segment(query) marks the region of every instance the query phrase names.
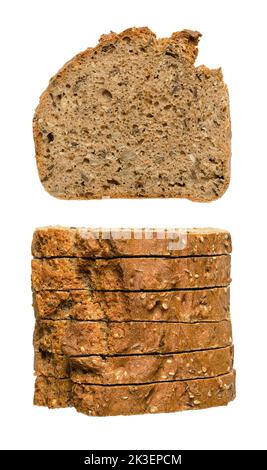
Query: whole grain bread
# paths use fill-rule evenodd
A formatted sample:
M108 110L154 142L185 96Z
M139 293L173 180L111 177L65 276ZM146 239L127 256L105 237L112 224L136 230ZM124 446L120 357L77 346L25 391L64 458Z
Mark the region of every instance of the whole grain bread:
M183 197L198 201L210 201L222 196L228 186L230 177L230 125L228 91L224 83L221 69L209 69L202 65L195 68L194 63L198 52L197 46L201 33L187 30L175 33L169 38L157 39L154 33L147 28L131 28L119 34L113 33L101 36L99 43L95 48L89 48L72 59L51 79L48 87L41 97L35 115L33 125L37 165L41 181L47 191L54 196L64 199L86 199L108 197Z
M188 353L111 356L95 355L69 358L61 355L35 351L35 374L58 378L71 378L72 382L76 383L99 384L106 385L123 384L146 383L177 380L184 380L198 378L218 376L229 372L233 366L233 347L198 351Z
M115 356L111 357L103 356L74 357L70 358L71 378L72 382L84 384L100 384L104 385L146 383L176 380L182 380L207 377L213 377L227 373L232 370L233 364L233 347L186 353L169 354L165 355L158 354L122 356Z
M46 351L58 354L65 354L69 356L100 354L106 355L125 354L164 353L180 352L225 347L232 344L231 322L227 320L216 322L190 323L148 322L115 322L93 321L41 320L36 323L34 338L34 346L37 351Z
M133 292L103 292L88 290L50 291L33 292L33 304L36 318L57 320L61 319L80 320L133 321L166 321L187 322L218 321L230 318L230 287L173 291Z
M55 227L38 228L34 231L32 243L32 252L33 256L38 258L61 257L69 257L110 258L122 256L165 256L176 257L183 256L229 254L232 248L231 243L231 237L228 231L214 228L180 229L104 229L78 228Z
M72 389L73 398L72 399L73 405L78 411L88 415L97 416L128 415L148 413L171 412L193 409L201 409L216 406L225 405L235 398L235 372L230 373L214 378L205 378L193 380L155 383L142 385L118 385L110 386L75 384Z
M226 405L235 398L235 371L217 377L188 380L184 381L162 382L148 384L109 386L78 384L73 384L70 379L58 379L51 377L38 376L35 381L34 404L40 406L46 406L50 408L61 408L75 406L76 410L85 414L95 416L130 415L147 413L168 412L207 408L217 406Z
M32 259L32 284L33 290L58 290L81 289L108 290L129 290L133 291L144 290L163 290L193 288L219 287L228 285L230 281L230 255L219 255L221 256L173 258L115 258L107 260L100 259L92 260L81 258L70 258Z
M70 379L60 379L52 377L38 376L35 381L34 401L34 405L42 406L46 406L49 408L63 408L67 407L72 406L72 383Z

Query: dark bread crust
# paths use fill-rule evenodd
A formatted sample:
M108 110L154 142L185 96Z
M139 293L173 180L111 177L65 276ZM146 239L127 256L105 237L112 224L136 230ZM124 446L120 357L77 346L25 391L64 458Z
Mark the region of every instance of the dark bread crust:
M230 287L196 290L164 291L152 292L100 292L89 290L51 291L41 291L33 293L33 303L36 319L43 319L62 320L66 319L77 320L135 321L166 321L187 322L218 321L230 318Z
M167 256L172 257L202 255L207 255L230 254L232 249L231 238L229 231L218 229L199 229L173 230L173 234L171 237L171 230L166 231L162 231L157 235L156 229L137 230L129 229L112 229L112 233L109 233L110 239L105 239L107 235L104 230L97 230L86 228L48 227L42 227L35 230L33 235L32 246L32 255L38 258L63 257L111 258L121 256ZM126 240L126 235L132 237ZM159 236L164 236L164 239L160 239Z
M99 355L161 353L172 353L224 347L232 344L231 322L226 320L218 322L192 323L146 322L88 322L61 320L56 321L46 320L41 320L36 323L34 338L34 346L36 351L43 351L70 356L90 355L94 354Z
M115 258L107 260L100 259L94 260L79 258L32 259L32 286L34 291L49 290L91 289L96 290L128 290L132 291L161 290L196 288L219 287L228 285L230 281L230 254L210 257L167 258Z
M216 406L225 405L235 398L235 372L230 373L216 378L199 379L187 381L166 382L132 386L123 385L119 386L80 385L76 384L73 387L73 405L78 411L88 415L99 416L131 415L135 414L169 412L206 408Z
M131 28L119 34L113 33L101 36L99 44L94 48L90 48L74 57L51 79L48 87L42 95L34 117L33 126L37 166L42 184L51 195L63 199L86 199L106 197L120 198L149 197L184 197L194 201L207 202L221 197L228 187L230 179L230 142L231 138L228 93L220 69L210 70L204 66L194 67L200 33L187 30L175 33L169 38L159 39L147 28ZM82 87L92 63L96 61L96 56L107 58L107 71L102 70L104 92L109 96L113 96L105 87L110 85L109 66L118 46L125 44L125 64L130 63L134 55L129 52L128 42L132 43L146 54L145 48L153 48L155 57L164 55L166 60L165 73L171 74L173 84L177 81L173 68L178 66L178 85L174 85L163 108L164 122L168 123L169 134L173 135L169 107L168 100L174 100L175 121L180 120L183 131L177 141L176 132L172 138L177 146L170 141L164 160L169 159L171 168L175 159L174 169L181 165L171 182L169 177L173 172L166 166L161 174L162 164L156 164L154 151L148 163L143 157L138 161L137 175L127 163L122 167L123 177L118 185L117 162L121 162L121 152L118 148L114 156L108 142L106 151L115 165L112 171L103 164L101 175L106 177L99 182L100 171L96 172L87 155L97 151L104 139L111 140L115 130L110 118L105 125L110 133L103 137L99 128L100 135L95 145L88 130L84 140L81 134L74 143L76 157L72 168L67 167L73 159L72 142L67 136L77 136L77 128L73 132L65 132L68 141L63 150L61 143L55 151L54 131L58 132L54 123L56 112L64 122L66 109L61 97L67 96L71 99L73 108L80 107L85 97L78 95L76 88ZM188 118L189 108L178 106L176 98L184 87L188 89L188 95L182 98L186 101L196 103L198 118L192 126ZM159 135L154 136L149 126L155 115L160 113L156 104L152 109L153 113L149 113L144 125L148 126L148 135L155 142ZM145 90L144 104L150 100L150 93L154 85L154 77L148 91L146 81L143 85L138 84L136 94L140 88ZM139 158L142 138L134 144L130 143L130 150L137 153ZM186 150L180 149L178 144L183 144L185 131L192 137L185 146ZM190 143L196 131L197 159L193 154L195 149ZM101 119L102 113L109 113L106 104L103 109L96 111ZM179 84L184 70L189 82ZM84 110L83 120L87 115L90 103L90 97ZM131 105L126 101L122 114L128 114L127 108ZM58 163L58 157L62 149L65 153L62 160ZM148 68L147 77L158 75ZM127 137L123 136L123 141L131 138L131 125ZM70 118L71 125L75 128L75 121L71 113ZM207 145L207 139L214 140L212 146ZM81 164L79 159L88 162L90 166ZM163 89L167 80L162 79ZM147 170L150 178L144 178ZM143 70L143 64L139 64L139 69ZM152 91L158 98L159 92ZM211 112L205 113L210 105ZM152 177L153 184L148 186ZM147 156L147 147L143 152ZM126 89L124 96L129 96ZM139 117L143 117L142 111Z

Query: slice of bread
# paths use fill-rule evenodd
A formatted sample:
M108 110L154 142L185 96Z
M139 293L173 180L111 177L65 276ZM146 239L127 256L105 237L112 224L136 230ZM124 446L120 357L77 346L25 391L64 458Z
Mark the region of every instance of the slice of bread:
M113 322L54 320L41 320L36 323L34 337L34 347L36 351L43 351L70 356L99 354L108 355L121 354L172 353L226 347L232 345L232 335L231 322L227 320L216 322L188 323L153 322Z
M235 398L235 370L226 374L211 378L152 383L148 384L110 386L79 384L73 384L70 379L59 379L51 377L38 376L35 381L34 404L40 406L46 406L50 408L62 408L73 406L80 412L94 416L131 415L147 413L170 412L206 408L217 406L226 405Z
M143 385L121 385L117 386L85 385L74 384L72 388L72 402L77 411L90 415L97 416L128 415L148 413L170 412L194 409L209 408L207 407L225 405L235 398L235 373L234 371L219 377L182 381L155 383Z
M110 258L118 256L161 256L178 257L198 255L207 255L228 254L232 251L231 237L230 233L225 230L213 228L175 229L104 229L82 228L57 227L47 227L37 228L34 232L32 242L32 255L37 258L64 257Z
M34 117L33 125L37 165L41 181L47 191L53 196L64 199L160 197L182 197L197 201L211 201L223 195L230 181L230 141L231 137L228 94L221 70L194 65L200 33L187 30L175 33L169 38L156 38L155 34L147 28L131 28L119 34L112 33L101 37L98 45L79 54L70 61L51 79L48 87L42 95Z
M220 256L173 258L120 258L91 260L82 258L45 258L32 260L32 286L34 291L47 290L87 289L115 291L122 290L138 291L153 290L164 290L194 288L221 287L230 284L230 255L218 255Z
M41 291L33 293L33 303L36 319L62 320L66 319L73 320L138 321L162 321L185 322L218 321L230 318L230 287L173 291L133 292L101 292L89 290L49 291Z
M109 356L97 355L67 358L66 356L51 353L39 352L35 352L35 371L36 375L42 375L50 377L63 378L71 378L72 382L78 383L99 384L106 385L144 383L212 377L224 374L232 370L233 362L233 347L230 346L225 348L198 351L186 353L166 354L161 354Z

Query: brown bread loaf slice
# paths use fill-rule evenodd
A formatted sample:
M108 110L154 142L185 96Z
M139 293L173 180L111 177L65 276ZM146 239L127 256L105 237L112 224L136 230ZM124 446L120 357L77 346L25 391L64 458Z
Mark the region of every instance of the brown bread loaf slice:
M148 413L173 412L178 411L207 408L215 406L226 405L235 398L235 372L234 371L216 378L206 378L193 380L155 383L142 385L116 385L112 386L90 385L84 385L74 384L72 389L73 397L73 405L78 411L88 415L97 416L130 415Z
M49 408L63 408L67 407L72 406L72 383L70 379L58 379L53 377L37 376L35 382L34 401L34 405L42 406L46 406Z
M218 322L190 323L144 322L88 322L61 320L57 321L51 320L41 320L36 323L34 338L35 350L67 355L70 356L100 354L106 355L125 354L164 353L180 352L225 347L232 344L231 322L226 320Z
M171 354L161 355L162 354L150 355L114 356L115 357L99 356L77 357L70 358L71 376L72 382L83 384L100 384L104 385L146 383L189 379L218 376L227 373L232 370L233 364L233 347L226 348L186 353Z
M79 258L32 259L32 285L34 290L57 290L80 289L109 290L160 290L192 288L218 287L228 285L230 281L230 255L220 255L220 256L177 258L117 258L106 260L101 259L91 260Z
M131 28L119 34L113 33L101 37L98 45L79 54L66 64L50 81L48 88L42 95L34 119L34 134L37 165L41 181L47 191L54 196L63 199L86 199L108 197L183 197L198 201L210 201L222 196L228 186L230 178L230 141L231 137L228 94L221 69L209 69L203 66L194 67L200 33L187 30L174 33L170 38L157 39L154 33L147 28Z
M230 318L230 287L195 290L165 291L151 292L101 292L89 290L54 291L41 291L33 293L33 302L36 319L48 319L95 320L120 321L164 321L187 322L218 321Z
M32 253L34 257L42 258L57 257L70 257L109 258L123 256L165 256L176 257L183 256L229 254L232 248L231 243L231 237L228 231L219 229L206 228L188 229L103 229L77 228L54 227L45 227L36 229L33 235L32 246Z
M177 380L182 380L198 378L218 376L229 372L232 368L233 364L233 347L230 346L225 348L192 352L188 353L164 354L135 355L125 356L92 356L74 357L68 358L62 355L40 352L35 352L35 371L36 375L42 375L50 377L63 378L71 378L72 382L78 383L97 384L123 384L146 383Z

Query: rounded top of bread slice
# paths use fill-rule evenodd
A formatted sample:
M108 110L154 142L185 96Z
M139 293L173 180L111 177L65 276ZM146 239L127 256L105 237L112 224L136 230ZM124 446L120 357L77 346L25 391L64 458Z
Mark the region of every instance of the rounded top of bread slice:
M32 253L35 258L69 257L108 258L119 257L152 256L184 257L191 256L211 256L222 255L231 253L232 247L230 233L226 230L211 228L195 228L191 229L173 228L111 228L82 228L54 226L37 228L33 234L32 247Z
M133 198L138 197L182 197L198 201L211 201L221 196L228 186L230 177L230 142L231 138L228 93L220 69L211 70L204 66L194 66L200 33L187 30L175 33L169 38L156 38L155 34L147 28L131 28L119 34L113 33L101 36L99 43L95 48L90 48L74 57L51 79L48 87L42 95L34 117L33 123L37 165L41 181L47 191L53 196L64 199L84 199L114 197Z

